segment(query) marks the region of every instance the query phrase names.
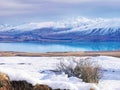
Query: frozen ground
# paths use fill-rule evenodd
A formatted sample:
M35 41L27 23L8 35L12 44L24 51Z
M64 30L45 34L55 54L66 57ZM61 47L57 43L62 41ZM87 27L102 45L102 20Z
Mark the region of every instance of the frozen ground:
M120 90L120 58L111 57L105 56L100 56L96 57L88 57L92 60L96 62L101 66L103 71L104 71L103 77L100 81L98 85L90 84L82 82L83 81L74 77L67 78L69 77L67 75L63 73L61 74L57 74L53 72L52 71L56 69L57 63L61 62L60 61L60 58L64 58L66 59L70 57L0 57L0 71L7 73L10 77L11 80L26 80L34 85L34 84L39 83L47 84L48 85L55 89L58 88L64 89L77 90L89 90L91 86L92 87L96 87L96 90ZM77 58L86 58L84 57L74 57Z

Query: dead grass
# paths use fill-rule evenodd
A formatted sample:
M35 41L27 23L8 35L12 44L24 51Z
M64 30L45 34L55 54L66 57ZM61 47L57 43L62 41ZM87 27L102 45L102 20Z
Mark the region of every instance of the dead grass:
M81 52L57 52L43 53L34 53L28 52L30 53L22 52L13 52L7 51L9 52L5 51L7 52L2 51L4 52L0 52L0 56L27 56L36 57L34 56L39 57L46 57L61 56L101 56L101 55L105 56L109 56L120 57L120 51L98 51L94 52L96 51L85 52L79 51Z
M73 61L73 64L77 64L76 65L74 68L70 65L66 65L63 61L65 60L61 60L61 61L57 66L57 71L63 72L69 76L69 77L74 76L81 79L85 82L90 83L98 83L100 78L101 78L102 74L101 68L100 67L97 63L93 62L90 61L89 58L84 59L76 60L73 58L72 57Z
M53 90L47 85L41 84L37 84L34 86L31 84L25 81L10 81L9 77L4 73L0 72L0 90Z

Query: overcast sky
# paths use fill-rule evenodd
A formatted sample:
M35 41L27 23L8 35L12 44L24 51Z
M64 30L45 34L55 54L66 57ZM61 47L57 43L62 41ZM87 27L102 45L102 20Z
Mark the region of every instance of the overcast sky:
M16 24L30 22L48 21L55 21L68 18L80 16L92 18L99 18L97 17L106 18L120 18L120 0L0 0L0 24Z

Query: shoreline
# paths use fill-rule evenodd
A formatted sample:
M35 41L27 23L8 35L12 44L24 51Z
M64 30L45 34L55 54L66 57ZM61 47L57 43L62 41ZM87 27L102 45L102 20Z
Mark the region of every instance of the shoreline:
M120 57L120 51L86 51L72 52L44 52L46 53L38 52L34 53L30 52L21 52L7 51L0 51L0 57L4 57L4 56L8 57L11 56L11 57L15 56L19 56L23 57L21 56L25 57L29 56L30 57L50 57L65 56L107 56Z

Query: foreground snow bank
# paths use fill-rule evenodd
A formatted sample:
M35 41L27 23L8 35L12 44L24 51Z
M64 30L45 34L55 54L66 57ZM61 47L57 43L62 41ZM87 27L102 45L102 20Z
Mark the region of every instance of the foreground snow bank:
M48 71L50 70L54 70L56 67L57 63L59 63L60 62L59 57L50 57L52 58L46 57L0 57L0 71L5 73L9 76L11 80L15 80L17 81L22 80L26 80L28 82L33 84L34 85L38 83L42 84L46 84L53 88L54 89L60 88L61 89L79 90L90 90L90 88L92 84L90 84L82 82L83 81L79 79L74 77L70 77L70 78L65 74L64 73L60 74L56 74L52 72ZM43 73L40 71L44 71ZM48 72L45 72L46 71Z
M65 74L64 73L59 75L51 74L53 75L44 75L44 79L41 79L33 77L30 75L29 76L29 72L25 72L21 70L11 69L10 67L8 68L0 68L0 71L6 73L10 78L10 80L15 81L13 80L17 81L26 80L28 82L33 84L34 85L38 83L41 84L46 84L53 88L54 89L60 88L61 89L77 90L90 90L91 87L97 87L93 84L88 84L81 81L80 79L73 77L67 78L69 77ZM97 88L96 90L98 90Z
M92 59L91 60L96 62L100 64L102 68L103 72L104 70L103 78L101 79L99 84L98 87L94 84L91 84L83 82L79 79L75 77L68 77L65 73L57 74L51 71L55 70L57 63L61 62L60 61L60 58L64 58L67 59L70 57L0 57L0 71L1 71L9 75L11 80L17 80L17 81L21 80L25 80L34 85L37 83L43 84L47 84L48 85L54 89L60 88L62 89L79 90L90 90L91 87L94 87L95 89L96 90L120 90L120 85L119 87L120 79L120 58L110 57L105 56L101 56L97 57L86 57L88 58ZM87 58L85 57L73 57L76 58ZM67 60L64 61L67 63ZM69 60L68 61L69 63Z

